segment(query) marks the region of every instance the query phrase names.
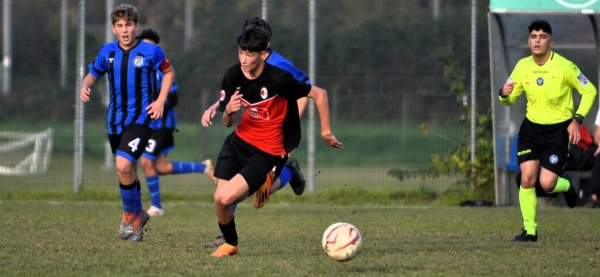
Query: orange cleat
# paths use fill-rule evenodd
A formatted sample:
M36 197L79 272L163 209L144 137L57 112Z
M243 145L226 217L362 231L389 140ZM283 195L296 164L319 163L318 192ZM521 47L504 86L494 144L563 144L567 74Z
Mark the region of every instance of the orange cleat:
M239 252L239 244L238 246L234 246L227 243L224 243L211 253L212 258L213 257L221 257L235 255Z

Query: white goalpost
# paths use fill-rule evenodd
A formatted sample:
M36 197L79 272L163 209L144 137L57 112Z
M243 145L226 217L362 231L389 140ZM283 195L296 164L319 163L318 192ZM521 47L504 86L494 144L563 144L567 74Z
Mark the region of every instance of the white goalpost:
M46 172L49 166L53 143L52 138L52 128L49 128L44 131L39 133L13 132L0 132L0 175L15 175L38 174L42 174Z

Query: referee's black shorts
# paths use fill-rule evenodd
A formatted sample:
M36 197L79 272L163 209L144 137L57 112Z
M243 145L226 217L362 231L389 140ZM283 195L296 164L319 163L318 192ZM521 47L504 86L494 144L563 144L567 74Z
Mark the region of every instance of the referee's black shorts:
M519 164L529 160L540 160L540 166L560 176L562 175L566 166L570 150L569 135L567 129L572 120L568 120L560 123L548 125L544 125L533 123L529 119L525 118L520 128L517 146L517 154Z
M216 178L224 180L230 180L238 173L243 176L248 184L250 194L254 193L266 180L268 172L275 170L275 178L278 177L287 160L287 155L281 156L272 155L265 152L246 142L236 135L235 131L227 137L218 156L214 174Z

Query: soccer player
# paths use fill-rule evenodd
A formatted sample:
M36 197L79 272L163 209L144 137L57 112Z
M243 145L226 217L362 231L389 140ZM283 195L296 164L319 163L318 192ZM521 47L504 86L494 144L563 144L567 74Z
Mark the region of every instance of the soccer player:
M91 89L99 78L107 73L109 79L110 101L108 109L107 124L108 137L111 148L116 160L116 168L124 211L118 236L120 239L134 242L143 241L143 228L149 219L148 213L142 209L140 183L135 170L136 164L143 152L153 132L150 126L151 121L159 119L163 116L164 105L174 79L174 70L162 49L155 45L144 42L135 36L140 26L138 21L139 15L134 6L123 4L115 7L111 14L112 30L118 41L105 44L100 50L94 62L89 65L89 72L83 80L80 92L80 98L85 102L89 102ZM162 87L159 94L155 91L157 70L163 73Z
M270 194L284 187L288 182L296 195L301 195L305 187L305 180L300 170L299 164L297 160L290 157L281 172L279 176L273 183ZM266 62L290 72L297 80L310 85L310 80L306 74L300 70L294 67L292 63L270 48L267 48L268 55L265 59ZM272 30L270 24L258 16L254 15L243 22L242 31L249 25L256 25L266 30L270 41L272 37ZM204 112L202 119L202 126L207 127L212 124L211 120L217 113L220 101L218 101ZM289 111L298 110L299 116L301 117L306 106L307 102L307 98L303 97L295 101L289 101L290 106ZM202 245L203 248L216 248L225 242L222 233L212 241ZM234 213L237 207L237 203L231 206Z
M519 131L517 144L518 160L522 174L519 199L524 225L523 232L511 240L517 242L538 241L536 217L537 199L535 189L538 173L541 187L548 193L563 193L568 206L573 209L577 203L577 193L568 176L561 177L568 159L570 143L577 144L580 139L579 125L590 110L596 96L596 89L575 64L550 49L553 44L551 25L546 21L536 19L528 27L529 33L528 42L532 55L524 58L519 61L508 79L499 92L499 100L506 105L511 105L524 91L527 98L527 112ZM575 112L571 89L576 89L582 96L579 108Z
M150 216L162 216L164 213L161 202L159 179L159 175L176 174L182 174L196 172L206 174L216 185L216 180L213 176L213 164L209 158L201 163L176 161L168 162L166 158L167 154L175 148L173 133L177 127L177 116L174 108L177 104L177 91L178 87L176 81L174 80L165 104L163 118L152 121L150 126L154 131L141 158L141 164L144 171L151 199L151 206L147 211ZM147 29L140 32L138 38L148 43L159 45L160 40L159 36L153 29ZM157 83L160 91L163 76L162 72L157 71Z
M240 62L229 68L223 79L220 95L220 110L224 112L222 119L224 126L231 127L235 122L235 113L243 109L243 114L234 132L226 138L216 164L215 175L219 180L214 196L216 212L220 229L226 242L212 252L211 256L220 257L237 254L239 250L237 233L231 205L239 202L254 193L254 207L261 206L268 198L272 180L276 177L287 159L287 154L296 146L293 141L301 135L297 111L289 112L288 99L296 100L302 97L313 98L320 116L322 138L326 145L341 149L344 145L337 140L331 131L327 94L323 89L298 81L289 72L264 62L268 52L269 37L265 29L254 25L249 25L237 39L238 45L238 57ZM289 118L295 118L296 126L291 126ZM276 172L271 173L274 167Z

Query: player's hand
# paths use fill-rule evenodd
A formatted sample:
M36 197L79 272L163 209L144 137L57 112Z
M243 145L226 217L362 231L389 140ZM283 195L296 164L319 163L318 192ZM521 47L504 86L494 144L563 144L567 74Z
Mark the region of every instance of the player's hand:
M86 86L82 86L81 90L80 91L80 98L83 102L87 102L91 99L89 97L91 92L91 88L90 88Z
M580 128L579 123L578 123L574 120L573 119L571 123L568 127L567 130L569 134L569 142L573 144L577 144L580 141L581 137L580 132Z
M322 137L327 146L331 146L335 148L342 149L343 149L343 144L335 138L335 137L332 133L328 133L326 134L322 134Z
M512 81L510 82L505 83L502 89L502 96L505 97L509 96L512 92L514 88L514 85L518 83Z
M217 111L211 107L209 109L205 110L201 120L201 123L203 127L208 127L213 124L212 123L211 119L215 117L217 113Z
M594 155L595 158L599 153L600 155L600 147L598 147L595 152Z
M164 102L158 100L153 102L146 108L147 113L150 115L151 119L158 119L162 118L164 109Z
M240 110L241 108L241 98L244 96L238 92L240 91L236 91L231 97L227 105L226 104L226 109L225 111L230 114L234 113Z

